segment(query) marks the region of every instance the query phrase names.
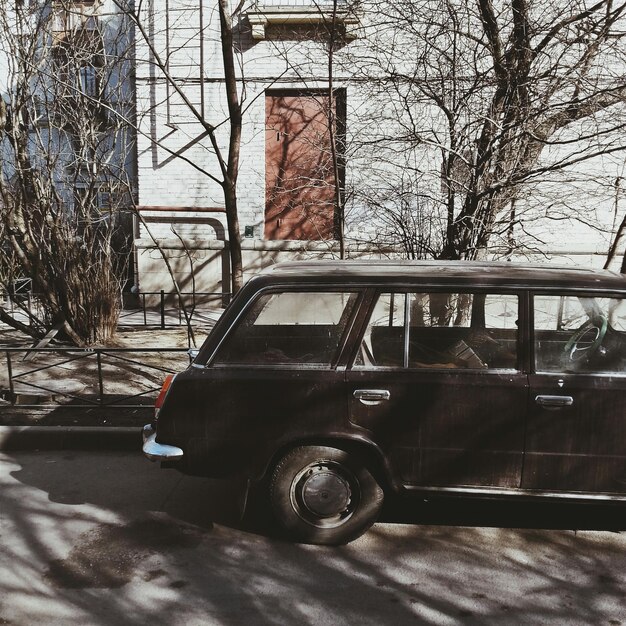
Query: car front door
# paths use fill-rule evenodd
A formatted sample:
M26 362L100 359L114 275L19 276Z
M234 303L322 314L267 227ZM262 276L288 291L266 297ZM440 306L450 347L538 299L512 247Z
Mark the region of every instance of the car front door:
M534 337L534 373L530 375L529 418L522 487L529 489L560 493L564 492L611 493L626 494L626 302L623 298L581 294L536 294L533 299Z
M518 325L520 307L518 294L492 293L470 293L448 290L379 293L364 331L361 349L352 368L346 373L351 421L366 430L368 435L385 453L398 480L409 487L426 488L481 487L516 488L520 487L523 459L525 412L527 397L527 377L520 369Z

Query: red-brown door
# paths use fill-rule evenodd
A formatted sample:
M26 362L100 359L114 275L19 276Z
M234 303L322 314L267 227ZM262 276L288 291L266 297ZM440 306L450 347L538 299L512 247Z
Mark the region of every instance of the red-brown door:
M302 94L276 93L266 95L266 188L265 239L321 240L333 239L335 231L335 175L328 121L334 117L329 115L329 97L325 94Z

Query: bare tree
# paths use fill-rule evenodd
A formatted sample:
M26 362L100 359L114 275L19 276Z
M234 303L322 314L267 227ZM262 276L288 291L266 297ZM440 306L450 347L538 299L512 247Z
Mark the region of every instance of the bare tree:
M3 320L37 336L55 326L60 336L82 346L105 341L116 332L130 244L122 229L125 210L132 205L132 183L129 173L132 138L125 120L130 114L131 95L128 84L128 49L132 42L119 14L99 18L88 5L57 1L53 3L0 3L0 42L7 66L7 83L0 110L0 148L3 154L0 175L0 221L2 281L9 293L16 278L30 277L42 314L26 311L31 317L29 326L21 325L1 311Z
M380 6L370 15L364 43L343 60L368 91L367 102L353 118L359 126L354 154L376 153L375 163L356 180L355 203L368 206L384 220L406 208L408 191L420 216L416 223L425 230L416 233L421 255L443 258L475 258L495 249L501 253L521 244L511 229L522 235L525 222L535 216L544 219L590 219L587 211L562 201L590 172L595 158L612 156L626 149L624 138L626 83L624 76L626 54L624 22L626 3L612 0L575 0L547 4L532 0L401 0ZM545 198L552 189L560 196L551 204Z
M192 138L191 143L197 143L207 137L213 163L188 157L183 152L171 149L152 132L144 127L140 118L137 129L143 139L164 150L173 158L179 159L204 175L210 181L220 187L226 214L229 253L231 262L231 288L234 293L243 285L243 272L237 191L241 143L243 90L245 86L236 50L237 36L233 21L241 12L243 2L232 11L228 0L218 0L217 7L219 26L219 45L223 67L223 91L220 98L225 101L227 110L224 115L213 104L204 107L203 60L198 60L200 75L195 79L190 79L193 63L186 63L178 67L171 61L177 52L202 43L207 34L208 27L199 22L200 5L186 9L191 21L183 25L189 34L172 47L170 43L174 29L167 19L167 8L152 2L130 2L126 0L114 0L117 7L131 20L137 35L137 47L148 52L145 56L139 53L138 72L148 72L152 84L165 85L167 94L164 101L153 102L151 111L140 111L140 117L148 116L161 106L165 110L174 100L189 121L199 126L199 134Z
M620 250L622 250L624 241L626 237L626 212L617 226L614 228L615 234L608 251L606 260L604 266L604 270L611 267ZM622 188L623 180L622 176L617 176L614 183L614 217L616 221L619 220L620 212L620 199L623 192ZM626 252L622 256L622 261L620 265L620 272L626 274Z

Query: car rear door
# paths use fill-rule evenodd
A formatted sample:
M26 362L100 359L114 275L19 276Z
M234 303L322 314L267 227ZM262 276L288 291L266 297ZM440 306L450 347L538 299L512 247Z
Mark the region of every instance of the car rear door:
M345 421L344 370L336 368L336 360L360 296L356 289L304 287L295 286L281 289L268 289L258 294L241 313L233 326L225 335L196 385L196 394L204 399L203 405L197 399L189 404L201 407L201 415L184 420L203 446L224 451L228 455L237 455L243 465L249 463L251 458L266 459L285 442L335 432Z
M515 293L490 292L470 293L460 288L380 292L365 328L360 351L352 368L347 371L347 385L350 420L364 430L386 455L398 480L409 487L430 488L477 487L519 488L521 482L527 397L527 375L522 372L519 345L520 296Z

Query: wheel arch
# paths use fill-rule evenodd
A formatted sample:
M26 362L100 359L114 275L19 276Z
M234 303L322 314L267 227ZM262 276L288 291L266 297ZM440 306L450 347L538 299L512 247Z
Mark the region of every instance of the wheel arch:
M339 449L359 457L372 473L383 490L399 491L399 483L395 480L386 456L378 446L369 440L356 437L336 436L313 436L294 439L281 443L272 453L256 473L255 480L262 481L269 477L273 469L289 451L302 446L326 446Z

